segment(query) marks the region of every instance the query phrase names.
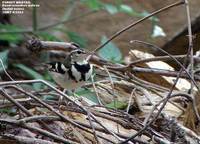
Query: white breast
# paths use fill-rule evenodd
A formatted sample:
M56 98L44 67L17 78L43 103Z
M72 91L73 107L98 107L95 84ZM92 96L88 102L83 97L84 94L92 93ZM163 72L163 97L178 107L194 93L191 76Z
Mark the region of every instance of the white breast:
M55 82L60 86L65 89L69 90L73 90L78 88L84 85L85 82L83 81L79 82L73 81L75 80L69 79L67 72L65 75L54 72L50 72Z
M78 71L77 70L73 64L71 68L72 74L74 76L76 80L77 81L81 80L81 73Z
M73 90L78 88L84 85L85 83L85 81L80 81L82 77L80 72L78 71L77 70L74 66L73 64L71 68L71 69L73 77L75 77L76 81L70 78L68 74L68 72L67 72L64 74L62 74L55 72L52 71L50 72L53 78L58 85L65 89L69 90ZM86 81L87 80L91 77L93 70L93 65L89 65L91 66L90 70L85 74ZM80 64L85 64L85 61L82 63Z
M94 65L90 64L90 69L86 74L85 76L87 81L91 76L93 71L93 66Z

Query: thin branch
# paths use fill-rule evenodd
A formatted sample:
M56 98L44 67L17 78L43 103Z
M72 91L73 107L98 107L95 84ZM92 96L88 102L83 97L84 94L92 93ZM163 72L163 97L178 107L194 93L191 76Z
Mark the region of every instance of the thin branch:
M179 1L170 5L167 6L155 11L143 18L137 21L132 23L121 30L112 35L107 41L99 46L94 50L92 51L91 56L97 51L106 45L111 41L117 37L121 34L133 27L138 24L151 17L159 13L167 10L173 7L175 7L183 4L185 3L181 0L182 1Z
M97 99L99 104L102 105L104 104L102 103L100 98L99 95L99 94L97 90L96 85L94 81L94 75L91 75L92 86L93 86Z
M4 89L1 88L0 90L0 94L10 101L12 102L10 103L13 103L15 105L21 110L28 116L32 116L32 113L31 113L23 106L12 97L6 93Z
M114 107L116 111L117 109L116 103L117 101L117 96L115 94L115 86L111 75L109 71L105 65L103 66L105 67L103 67L108 75L109 77L110 82L112 90L112 94L114 98ZM118 133L120 133L119 130L119 126L117 123L117 129Z
M8 139L11 140L9 139L17 141L18 143L31 144L57 144L57 143L50 141L36 138L32 138L21 136L14 135L10 134L2 134L2 138Z
M87 143L84 137L76 128L71 125L69 126L71 127L74 134L77 138L79 140L80 144L87 144Z
M15 86L9 86L9 85L6 87L10 87L15 89L27 95L37 101L42 105L59 116L66 121L79 128L87 132L91 133L91 132L83 127L72 120L68 118L69 117L63 115L57 111L52 107L49 105L45 103L41 100L35 96L30 93L27 92L22 89ZM28 83L31 82L42 82L61 94L74 104L81 108L86 114L89 113L84 107L78 104L72 100L62 92L56 89L46 82L42 80L31 80L33 81L28 81ZM108 132L118 139L120 139L117 135L108 129L98 120L96 118L93 114L90 113L90 116L101 126ZM15 81L11 81L11 83L17 83L19 84L19 82ZM0 82L0 87L2 83L4 83L5 84L6 82L2 82L1 84ZM21 82L20 83L25 83L23 82L27 83L25 81ZM3 86L5 87L5 85Z
M158 56L150 58L141 59L135 60L134 61L129 63L129 65L133 65L132 66L142 63L145 63L155 61L171 61L172 59L170 56L166 55L164 56ZM170 55L179 61L183 61L186 56L187 55ZM194 62L199 63L200 62L200 58L197 56L193 56Z
M136 88L134 88L131 93L130 97L129 98L128 105L126 109L127 114L128 113L130 108L133 97L133 96L135 92Z
M86 109L86 108L72 100L71 98L59 90L52 86L50 84L43 80L27 80L25 81L14 81L4 82L0 82L0 86L4 86L5 87L7 85L17 84L34 83L42 83L44 84L53 90L57 92L68 100L74 104L78 107L82 109L85 114L89 113L88 112ZM38 98L31 94L27 92L22 89L18 88L14 86L9 86L12 87L18 90L34 99L47 108L51 111L52 111L59 116L65 120L78 127L81 129L82 129L88 132L89 131L85 129L81 126L72 121L72 120L61 114L55 110L50 106L42 101ZM118 139L121 139L118 136L111 131L106 128L101 122L99 122L93 114L90 114L93 119L107 131L111 134Z
M190 56L190 70L191 76L193 79L194 75L194 66L193 51L193 44L192 29L190 15L189 4L188 0L183 0L185 1L186 13L187 17L188 29L188 36L189 42L188 46L189 44ZM191 81L191 86L190 90L191 92L193 91L193 87L194 87L192 82Z
M33 39L28 41L26 46L27 48L28 49L33 52L36 53L42 51L47 51L54 50L66 52L73 50L77 48L74 44L73 46L73 43L63 42L59 42L45 41L41 41L38 39Z
M163 109L167 103L176 85L179 79L180 75L181 74L183 70L181 69L179 72L178 76L177 76L175 81L166 97L163 101L163 103L157 113L152 120L147 123L146 124L144 127L135 134L121 143L119 144L125 144L129 141L130 141L136 137L136 136L141 135L152 123L153 125L153 123L157 118L160 114Z
M36 115L34 116L28 117L21 119L16 122L20 123L23 123L34 122L38 120L47 121L47 122L54 121L59 121L57 120L65 122L65 120L64 120L58 116L52 116L40 115ZM81 125L89 129L92 129L91 125L89 125L85 123L80 122L76 120L73 120L80 125ZM94 126L94 129L99 130L97 131L105 132L105 130L99 127ZM112 141L107 139L107 138L102 137L101 135L97 134L98 137L110 142L113 143ZM86 131L88 132L92 134L92 132Z
M24 123L19 123L18 121L14 120L4 119L0 119L0 123L4 124L8 124L16 126L25 128L30 130L33 131L37 132L43 135L51 138L57 141L63 142L66 143L76 143L69 140L67 140L67 139L56 135L45 130L35 127L34 127L30 125L28 125Z
M32 26L33 32L36 32L37 30L38 25L37 20L37 8L34 6L32 9ZM35 6L36 5L36 1L38 0L32 0L32 2Z
M174 57L166 51L160 48L159 47L149 43L137 40L133 40L135 41L131 41L134 42L141 43L155 48L162 52L162 53L166 54L178 64L185 72L196 87L198 90L199 92L200 90L200 89L197 84L194 80L194 75L190 75L190 74L183 65L184 64L182 64ZM129 66L131 66L130 63ZM193 57L192 55L191 57Z
M99 140L96 133L95 128L93 124L92 120L90 116L90 113L86 114L88 115L89 123L92 129L93 134L97 144L101 144L101 140L100 142Z
M145 131L152 123L153 125L153 123L158 117L164 108L168 101L171 96L174 89L183 71L183 68L181 68L177 76L175 81L166 97L157 113L151 121L147 123L144 127L135 134L133 135L129 138L122 142L121 144L124 144L133 139L137 136L143 133L143 131ZM190 50L191 48L189 47L187 55L187 57L186 57L184 62L183 65L184 66L186 65L187 59L188 58L190 54Z
M84 128L76 123L68 117L63 115L59 112L56 110L51 106L47 104L37 97L30 93L25 91L22 89L15 86L6 86L12 88L13 88L21 92L22 93L23 93L30 97L45 107L56 114L57 115L59 116L66 121L77 127L81 129L85 129Z
M159 69L147 68L137 67L133 67L132 70L132 72L136 72L149 73L156 74L164 76L178 77L177 76L179 73L176 71L165 70ZM179 76L182 78L190 79L186 73L183 73ZM200 76L196 75L195 74L194 79L199 81L200 80Z
M0 59L0 60L3 70L6 75L10 80L14 81L14 80L6 70L6 69L3 62L1 58Z
M6 93L4 89L1 88L0 90L0 94L4 96L4 97L10 101L26 114L28 116L32 116L34 115L30 112L22 105L12 97ZM43 122L42 121L38 121L42 126L51 132L54 133L54 131L49 128L48 125L47 125Z

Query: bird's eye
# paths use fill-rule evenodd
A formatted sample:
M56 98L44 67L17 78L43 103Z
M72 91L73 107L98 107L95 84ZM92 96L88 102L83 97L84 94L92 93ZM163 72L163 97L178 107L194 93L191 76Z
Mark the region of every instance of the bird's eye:
M78 49L79 50L75 50L70 53L71 56L79 56L80 54L84 54L85 53L84 50Z
M81 51L77 51L77 54L81 54L82 52Z

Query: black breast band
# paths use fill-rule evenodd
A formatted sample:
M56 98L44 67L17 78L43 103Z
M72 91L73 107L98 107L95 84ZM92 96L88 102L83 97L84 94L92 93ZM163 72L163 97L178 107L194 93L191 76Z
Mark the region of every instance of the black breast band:
M86 73L88 73L90 69L90 64L89 63L80 65L81 64L79 64L75 62L74 64L74 68L75 67L77 71L81 73L81 79L80 81L84 80L82 81L86 81L86 76L85 78Z

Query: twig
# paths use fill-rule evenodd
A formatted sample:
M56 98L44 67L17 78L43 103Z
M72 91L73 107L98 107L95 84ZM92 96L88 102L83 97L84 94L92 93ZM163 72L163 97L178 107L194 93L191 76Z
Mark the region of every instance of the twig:
M26 117L17 121L20 123L25 123L34 122L38 120L47 121L56 121L61 120L61 118L57 116L53 116L39 115L33 115L35 116Z
M129 99L128 105L126 111L128 113L130 108L133 97L134 93L136 89L135 87L132 91L130 96Z
M37 97L30 93L25 91L22 89L15 86L4 86L7 87L13 88L21 92L22 93L23 93L30 97L45 107L56 114L57 115L61 117L61 118L77 127L84 130L84 128L76 123L68 117L63 115L59 112L56 110L51 106L47 104Z
M63 115L57 111L52 107L45 103L41 100L35 96L30 93L27 92L22 89L15 86L8 86L6 87L11 87L18 90L19 91L27 95L37 101L45 107L56 114L57 115L59 116L66 121L79 128L86 131L91 133L91 132L87 130L83 127L70 119L67 117ZM119 139L119 138L116 134L109 130L100 122L96 119L94 115L90 114L93 119L107 131L113 135L115 137ZM74 102L70 99L68 98L70 97L66 97L67 96L53 87L52 88L54 89L64 96L69 100L73 103L77 105L79 107L83 108L84 112L90 113L86 110L86 109ZM32 80L32 82L38 82L38 80ZM16 83L16 81L14 82L10 82L12 83ZM48 83L44 82L44 83L49 85ZM42 81L41 79L40 83ZM5 85L4 86L5 88Z
M194 97L188 94L184 93L177 93L179 94L174 94L170 97L182 96L186 98L190 101L191 101L193 110L195 114L196 118L197 116L198 122L200 122L200 118L197 107L196 106L196 102Z
M176 79L169 92L164 100L162 105L155 116L154 117L151 121L147 123L144 127L135 134L121 143L122 144L124 144L133 139L137 136L143 133L143 131L147 129L157 118L160 114L163 109L167 103L169 98L171 95L179 79L180 75L181 74L183 70L181 69L179 72L179 73Z
M34 115L30 112L22 105L12 97L5 92L5 89L4 91L1 87L0 92L4 97L10 101L26 114L28 116L32 116ZM53 133L55 132L51 130L48 126L49 125L47 125L43 122L42 121L38 121L41 125L42 123L43 128L44 127L51 132Z
M163 102L163 103L157 113L152 120L148 123L140 130L135 134L121 143L122 144L124 144L133 139L137 136L143 133L143 131L145 131L152 123L153 125L153 123L157 118L160 114L163 109L167 103L177 83L179 79L182 72L183 72L183 68L181 68L177 76L175 81L166 97L164 101ZM189 57L190 51L190 47L187 54L187 58L186 56L183 66L186 65L187 59L188 55Z
M91 116L90 118L90 113L86 114L88 115L89 123L92 129L93 134L95 139L97 143L97 144L101 144L101 143L98 138L93 124L92 121Z
M131 82L135 84L145 88L149 90L153 90L151 89L157 90L161 92L165 92L170 90L169 89L159 85L146 81L137 77L133 74L129 74L128 72L128 76L130 76L130 77L126 79L126 80ZM131 76L131 81L130 79Z
M157 56L152 58L140 59L134 61L129 64L129 65L133 65L133 66L141 63L145 63L155 61L171 61L172 59L170 56L166 55L164 56ZM187 55L170 55L179 61L182 61L186 56ZM193 56L194 62L198 62L196 63L200 62L200 58L197 56Z
M161 138L156 136L153 136L152 139L153 139L160 143L165 144L171 144L171 142L166 139Z
M194 101L191 96L190 96L186 94L180 94L182 93L176 94L172 94L172 90L174 89L176 83L177 83L179 76L177 76L176 81L175 80L174 84L171 89L167 96L157 104L155 105L154 106L151 112L152 114L154 110L155 109L162 103L163 103L157 113L152 120L147 123L146 124L145 126L134 135L127 139L121 143L119 144L124 144L126 143L137 136L141 134L142 134L142 132L146 130L157 118L163 109L170 98L178 96L182 96L181 95L187 98L191 101L192 101L193 108L194 112L198 119L198 121L200 121L200 117L196 108L195 105ZM149 116L148 118L150 118ZM148 121L147 119L146 121ZM181 74L181 71L180 72Z
M80 144L87 144L87 143L84 137L76 128L71 125L70 126L72 129L74 134L79 140Z
M108 74L111 86L112 90L112 94L114 98L114 107L116 111L117 109L116 103L117 101L117 96L115 94L115 88L113 80L111 75L109 71L105 65L103 67L107 74ZM119 126L117 123L117 129L118 133L120 133L119 130Z
M187 18L188 28L188 32L189 46L188 45L189 49L188 49L190 52L190 70L191 76L193 79L194 75L194 67L193 52L193 42L192 33L191 22L190 15L189 4L188 0L184 0L185 2L186 12ZM191 86L190 90L192 93L193 87L194 87L192 82L191 81Z
M12 97L8 95L5 91L5 89L4 91L1 87L0 92L0 94L10 101L15 105L21 110L28 116L32 116L32 113L31 113L23 106Z
M0 82L0 86L3 86L17 84L34 83L42 83L44 84L53 90L57 92L68 100L74 104L78 107L82 109L85 114L89 113L88 112L84 107L78 104L71 99L65 94L59 90L52 86L50 84L43 80L28 80L24 81L14 81L4 82ZM61 114L53 109L52 107L43 102L38 98L29 93L25 92L25 91L14 86L9 86L15 88L19 90L23 93L26 94L36 100L44 106L48 108L48 109L52 111L65 120L73 124L81 129L82 129L88 132L89 131L85 129L81 126L80 126ZM111 134L118 139L121 139L118 136L111 131L106 128L103 124L96 119L94 115L91 114L91 117L107 131Z
M35 143L40 144L57 144L54 142L45 140L36 138L32 138L21 136L14 135L10 134L3 134L2 137L3 138L9 139L10 141L10 139L13 140L17 141L18 143L31 144L37 144Z
M183 65L184 64L182 64L174 57L166 51L160 48L159 47L149 43L141 41L135 40L133 41L139 43L140 43L153 47L157 49L163 53L166 54L176 62L185 72L188 76L190 78L191 82L194 82L190 85L193 85L194 84L198 90L199 92L200 90L200 89L197 84L194 80L194 72L191 76L190 74ZM186 55L186 57L190 57L188 56L192 57L193 60L193 55Z
M33 7L32 12L32 26L33 32L36 32L37 30L37 8L35 7ZM32 0L32 2L35 6L36 4L36 0Z
M26 48L35 53L43 51L48 51L53 50L57 51L61 51L64 53L60 53L61 58L66 56L66 52L73 51L71 50L77 49L77 45L76 47L73 43L61 42L44 41L42 41L38 39L32 39L27 42L27 44ZM91 62L96 64L99 65L111 65L113 64L95 55L94 54L90 60ZM90 54L90 52L87 53Z
M0 119L0 123L13 125L16 126L25 128L39 133L46 136L51 138L57 141L63 142L66 143L76 143L69 140L67 140L67 139L56 135L45 130L35 127L34 127L30 125L28 125L24 123L19 123L18 121L14 120L4 119Z
M97 90L96 87L94 80L94 75L92 75L91 78L93 87L97 98L99 104L102 105L103 105L100 98Z
M167 10L173 7L178 6L182 4L183 4L185 3L181 0L182 1L179 1L170 5L167 6L155 11L143 18L137 21L132 23L121 30L112 35L107 41L96 48L92 51L91 56L97 51L106 45L111 41L124 32L128 30L138 24L151 17L159 13Z
M94 120L96 123L97 123L109 133L119 140L121 140L121 138L115 134L112 130L110 130L106 127L98 120L97 119L91 112L90 115Z
M58 116L54 116L38 115L34 115L36 116L28 117L24 118L17 121L19 123L23 123L34 122L38 120L47 121L47 122L54 121L59 121L57 120L62 121L66 122L64 121L66 120L64 120ZM77 122L78 124L90 129L91 129L91 125L88 125L86 124L75 120L76 124ZM113 143L112 141L105 138L98 134L97 135L97 136L103 139L112 143ZM100 131L105 132L105 130L98 127L93 127L97 130ZM93 133L91 132L90 132L91 134ZM89 132L88 130L87 132Z
M73 50L77 48L74 44L73 46L73 43L63 42L59 42L45 41L41 41L38 39L31 39L33 40L29 40L27 43L27 47L26 45L27 49L29 49L31 51L36 53L37 52L44 51L42 50L47 51L54 50L61 51L65 52Z
M195 106L194 103L192 96L189 95L184 93L174 93L176 94L172 93L170 97L168 97L168 102L170 99L171 98L172 98L180 96L187 98L192 104L194 113L196 114L197 118L200 118L200 117L197 110L194 106ZM143 122L144 125L146 125L150 118L153 114L153 113L155 110L155 109L159 110L158 107L158 106L166 100L166 98L163 98L163 99L158 102L159 103L154 104L152 109L151 110L148 115Z
M157 74L165 76L177 77L177 76L179 73L175 71L165 70L160 69L148 68L134 67L132 69L133 72L137 72L150 73ZM186 73L183 73L179 76L182 78L190 79ZM195 74L194 79L199 81L200 79L200 77L196 75Z
M9 74L6 70L3 62L1 58L0 59L0 60L3 70L6 75L6 77L7 75L9 79L13 81L15 80L9 75Z
M186 13L187 17L188 29L188 33L189 37L188 35L189 42L189 46L188 51L190 58L190 72L192 77L194 77L194 66L193 51L193 42L192 33L192 29L190 15L189 4L188 0L183 0L185 1ZM194 104L193 108L196 110L196 114L199 114L198 113L198 111L196 107L196 101L194 96L193 101L194 99ZM191 83L190 93L191 92L192 94L193 89L194 85L193 87L193 83ZM199 116L197 115L198 123L200 122Z

